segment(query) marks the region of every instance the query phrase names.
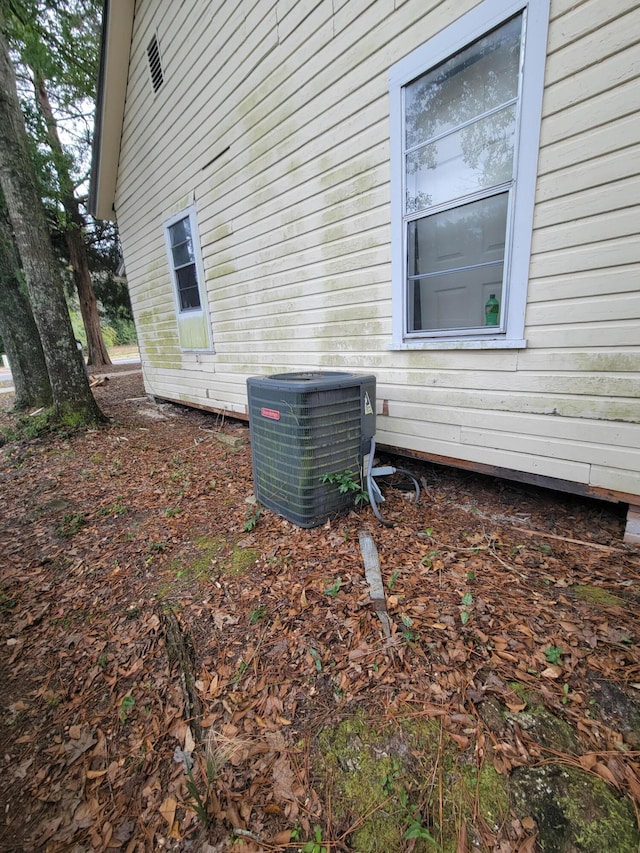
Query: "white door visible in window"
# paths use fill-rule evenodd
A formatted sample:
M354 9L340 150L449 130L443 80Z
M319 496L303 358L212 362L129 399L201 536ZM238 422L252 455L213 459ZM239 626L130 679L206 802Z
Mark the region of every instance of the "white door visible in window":
M522 337L541 101L548 11L547 1L486 0L391 69L390 81L392 114L393 265L394 291L394 343L401 346L432 341ZM485 327L485 303L494 294L499 302L498 326ZM515 226L528 229L528 240L519 235L517 252L513 252ZM537 6L534 21L528 5ZM523 140L523 126L531 136Z

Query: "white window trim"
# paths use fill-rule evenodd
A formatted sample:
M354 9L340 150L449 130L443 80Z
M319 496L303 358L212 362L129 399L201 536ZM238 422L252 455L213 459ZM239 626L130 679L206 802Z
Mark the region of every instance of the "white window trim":
M200 238L195 208L193 204L164 220L163 225L167 258L171 278L175 310L178 324L182 317L205 317L208 313L207 293L204 286L205 280L204 268L200 245ZM200 304L200 308L183 310L180 303L180 297L177 278L174 266L169 229L173 224L188 217L193 244ZM211 333L211 324L206 321L205 326L207 334L207 346L200 348L187 348L181 347L181 350L191 352L213 352L213 347Z
M477 349L526 347L524 333L533 221L549 12L549 0L485 0L394 65L389 71L390 117L392 263L392 349ZM516 178L509 237L505 257L508 268L508 281L505 331L495 335L474 336L455 331L443 337L406 338L405 238L403 221L404 177L403 150L403 87L519 12L526 11L519 131L514 153Z

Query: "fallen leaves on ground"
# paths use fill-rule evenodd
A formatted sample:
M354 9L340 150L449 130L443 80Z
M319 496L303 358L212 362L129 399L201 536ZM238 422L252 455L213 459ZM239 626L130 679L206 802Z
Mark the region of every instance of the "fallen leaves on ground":
M124 371L93 390L112 423L105 428L5 444L0 450L0 614L0 699L3 705L0 849L10 850L177 850L198 837L202 850L221 850L234 837L234 850L284 850L300 830L309 839L318 825L344 849L345 828L331 825L331 810L315 780L311 752L321 727L358 707L372 721L410 715L436 719L458 746L507 775L513 768L558 757L597 775L640 805L639 738L618 708L640 690L637 613L640 596L640 556L621 542L625 513L618 507L405 460L424 486L417 505L403 492L390 491L383 510L395 527L381 527L366 507L310 531L299 528L252 503L251 459L247 424L146 399L138 372ZM492 696L515 715L527 706L526 689L573 728L576 747L561 754L530 733L490 715ZM388 639L370 600L357 534L367 526L379 552L390 623ZM174 613L193 653L193 692L202 711L195 720L186 712L184 672L169 655L161 614ZM534 850L536 825L514 820L490 849ZM13 422L4 395L0 426ZM467 849L464 824L457 844Z

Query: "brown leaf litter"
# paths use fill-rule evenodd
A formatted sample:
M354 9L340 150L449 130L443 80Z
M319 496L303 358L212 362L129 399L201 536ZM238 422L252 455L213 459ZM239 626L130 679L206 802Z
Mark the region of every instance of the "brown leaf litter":
M477 767L487 762L501 775L555 760L599 776L619 795L640 806L638 605L640 600L639 551L622 545L623 508L406 460L424 487L418 504L393 490L383 508L395 527L381 527L367 507L311 530L300 529L252 503L251 459L247 424L145 399L140 373L126 372L94 387L94 394L111 420L108 428L6 443L0 450L0 640L1 850L226 850L296 850L298 839L311 839L319 826L326 850L349 850L350 829L323 790L314 755L320 730L357 712L371 722L432 719ZM458 850L466 850L471 836L487 850L536 850L536 821L513 816L498 829L458 825ZM368 528L375 542L385 586L388 638L370 599L359 543L359 531ZM525 720L532 698L571 730L562 746ZM166 613L188 640L182 665L168 653ZM14 423L3 395L0 427ZM190 668L195 704L184 698Z

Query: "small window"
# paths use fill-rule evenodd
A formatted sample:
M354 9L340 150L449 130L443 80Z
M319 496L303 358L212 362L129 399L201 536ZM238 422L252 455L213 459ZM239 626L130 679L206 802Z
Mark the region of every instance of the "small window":
M151 77L152 84L154 92L157 92L162 85L164 80L157 37L154 35L147 48L147 53Z
M196 262L191 231L190 217L186 216L168 227L168 231L174 277L177 291L180 311L197 310L201 308Z
M174 217L165 224L165 229L167 246L176 295L177 306L180 313L192 311L200 311L202 307L200 287L200 272L201 266L199 249L194 241L197 231L194 210L187 210Z
M164 228L167 256L173 285L178 333L181 348L185 351L212 351L211 327L208 309L204 270L199 241L195 207L193 205L165 221Z
M401 347L459 341L519 340L523 334L546 39L547 12L539 12L544 2L536 4L538 16L534 22L529 6L508 0L486 0L395 66L391 71L394 319L394 344Z

